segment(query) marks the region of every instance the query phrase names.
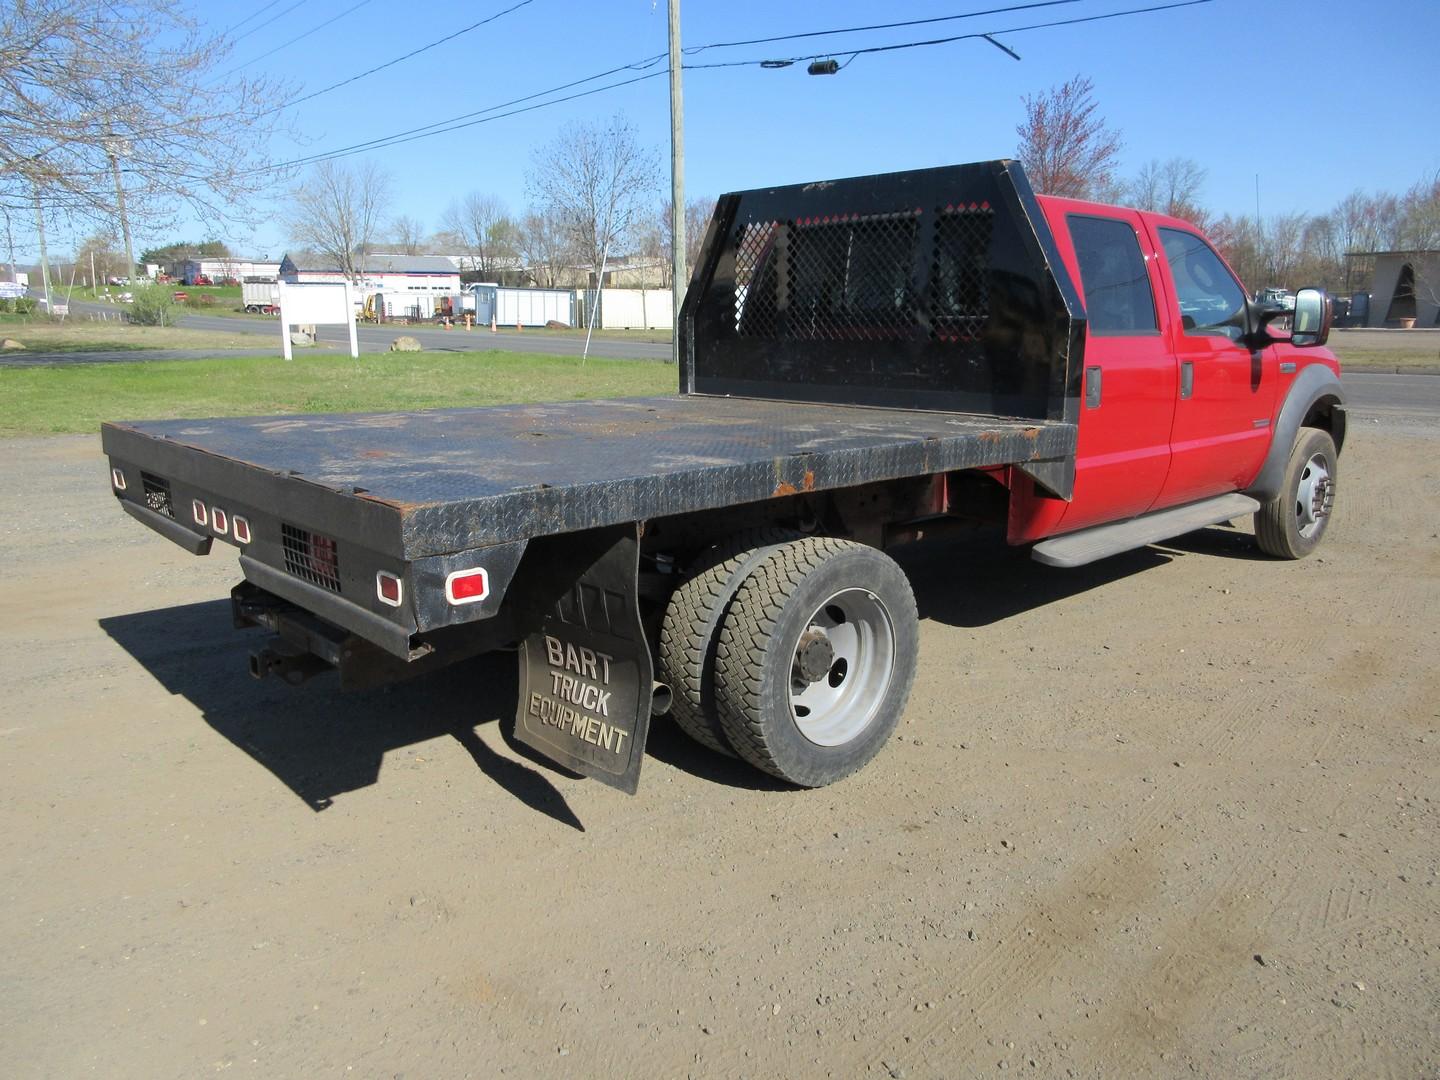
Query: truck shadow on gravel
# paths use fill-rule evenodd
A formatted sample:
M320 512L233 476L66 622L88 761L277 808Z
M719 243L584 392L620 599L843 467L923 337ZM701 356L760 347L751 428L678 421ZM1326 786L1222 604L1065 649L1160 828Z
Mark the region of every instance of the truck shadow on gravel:
M921 618L959 627L975 628L990 625L1137 574L1161 568L1177 559L1194 555L1240 559L1265 559L1250 534L1218 527L1199 530L1160 544L1129 551L1077 568L1065 569L1044 566L1031 560L1027 549L1009 548L997 536L983 532L962 539L922 541L891 551L911 580Z
M585 830L559 790L540 770L497 753L475 731L479 725L495 722L512 752L550 772L570 776L513 740L513 714L517 691L516 664L512 654L484 656L416 680L377 690L341 692L334 675L322 675L297 688L276 680L257 682L248 673L247 656L263 636L232 629L228 599L100 619L99 626L171 693L183 696L200 710L206 723L267 769L316 812L326 810L337 796L375 784L386 753L448 734L464 747L484 775L529 807L579 831Z
M513 739L517 679L515 658L509 652L484 656L409 682L374 690L341 692L334 676L324 674L297 688L275 679L257 683L248 673L247 654L264 636L232 629L228 599L100 619L99 626L169 692L185 697L199 710L208 725L256 760L316 812L329 808L336 796L376 784L385 754L447 734L463 746L483 774L527 806L577 830L585 829L549 776L576 777ZM982 627L1191 555L1260 558L1248 534L1209 528L1155 548L1140 549L1070 571L1035 565L1025 554L985 537L915 543L894 552L912 581L922 618L956 626ZM789 790L789 785L694 744L665 717L653 722L646 754L679 770L722 785L755 790ZM517 760L495 752L476 729L492 722Z

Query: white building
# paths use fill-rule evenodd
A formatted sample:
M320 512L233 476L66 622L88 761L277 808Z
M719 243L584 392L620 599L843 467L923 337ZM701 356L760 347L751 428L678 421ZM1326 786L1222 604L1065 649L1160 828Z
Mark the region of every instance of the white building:
M195 285L200 277L206 278L213 284L229 281L243 282L249 280L275 281L279 273L280 263L237 257L187 259L174 264L170 273L187 285Z
M371 253L360 260L357 287L362 292L445 294L460 293L460 272L448 258L441 256L419 256ZM343 282L346 276L333 259L307 252L286 253L279 266L279 279L292 283L313 282Z

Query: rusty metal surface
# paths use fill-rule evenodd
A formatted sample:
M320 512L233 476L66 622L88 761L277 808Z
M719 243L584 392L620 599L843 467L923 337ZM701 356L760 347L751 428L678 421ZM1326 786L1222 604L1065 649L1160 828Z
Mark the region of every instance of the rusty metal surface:
M297 488L313 511L292 516L299 525L323 529L339 503L363 504L394 522L375 532L397 556L410 559L492 544L867 482L977 466L1062 459L1074 454L1076 433L1073 424L948 413L688 395L416 412L162 421L106 425L107 451L124 447L131 458L196 473L245 471L248 487L273 488L274 500L294 506Z

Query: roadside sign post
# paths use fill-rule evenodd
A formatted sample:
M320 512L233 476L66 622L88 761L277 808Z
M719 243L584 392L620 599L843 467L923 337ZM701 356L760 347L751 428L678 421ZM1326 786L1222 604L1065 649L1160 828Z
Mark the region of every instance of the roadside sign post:
M282 354L287 361L293 359L291 325L347 325L349 333L350 355L358 359L358 344L351 284L348 280L342 283L313 283L293 284L282 281L278 283L278 301L282 339Z

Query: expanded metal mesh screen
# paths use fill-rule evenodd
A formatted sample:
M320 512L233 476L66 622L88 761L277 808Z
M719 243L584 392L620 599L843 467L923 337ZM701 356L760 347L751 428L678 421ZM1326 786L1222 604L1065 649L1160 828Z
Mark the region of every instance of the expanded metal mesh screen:
M286 571L310 583L337 593L341 591L337 544L333 538L296 527L287 523L282 523L282 543Z
M172 501L170 482L166 479L147 472L141 472L145 504L150 509L172 518L175 517Z
M921 209L879 214L842 214L741 224L735 231L735 333L746 338L800 341L838 341L971 340L980 333L988 316L987 255L993 214L988 204L938 208L928 251L921 250Z
M687 300L681 333L682 385L690 392L981 412L1041 418L1062 416L1076 391L1083 309L1055 250L1049 228L1017 163L997 161L734 192L721 198Z

